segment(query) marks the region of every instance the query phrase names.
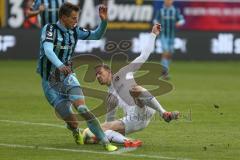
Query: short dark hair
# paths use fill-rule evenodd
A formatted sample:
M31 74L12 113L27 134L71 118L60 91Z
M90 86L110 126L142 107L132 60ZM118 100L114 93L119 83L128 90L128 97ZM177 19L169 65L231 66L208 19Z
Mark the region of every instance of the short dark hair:
M96 71L98 68L105 68L103 69L107 70L111 72L111 68L106 64L100 64L94 67Z
M79 10L80 10L78 6L68 2L66 2L60 7L59 14L59 18L60 18L64 15L68 17L69 17L73 10L74 11L79 12Z

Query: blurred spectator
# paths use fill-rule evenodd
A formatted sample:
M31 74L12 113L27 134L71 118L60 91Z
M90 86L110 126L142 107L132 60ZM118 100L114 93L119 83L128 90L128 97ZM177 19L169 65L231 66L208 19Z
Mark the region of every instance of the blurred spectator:
M58 20L58 11L60 7L64 1L65 0L48 0L43 2L42 0L34 0L32 4L32 9L27 12L27 16L30 17L31 17L35 16L40 15L41 18L40 19L41 25L42 27L47 24L50 23L56 23Z
M55 23L57 22L59 17L58 16L58 12L61 5L65 2L70 2L76 5L80 4L79 3L79 0L45 0L43 3L42 0L34 0L32 4L32 9L27 12L27 17L30 17L40 15L41 18L40 19L41 25L42 27L47 24L50 23Z
M32 5L34 1L35 0L26 0L25 6L24 8L25 18L24 25L23 23L24 28L40 28L41 26L39 23L37 16L28 17L26 16L30 11L31 9L32 11Z

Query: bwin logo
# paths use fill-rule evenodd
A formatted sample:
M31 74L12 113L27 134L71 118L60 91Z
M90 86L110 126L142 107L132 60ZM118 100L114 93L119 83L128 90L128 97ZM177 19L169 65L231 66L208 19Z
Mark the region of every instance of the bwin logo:
M10 35L3 35L5 36L0 35L0 52L6 52L8 48L13 47L15 46L16 42L16 38L14 36Z

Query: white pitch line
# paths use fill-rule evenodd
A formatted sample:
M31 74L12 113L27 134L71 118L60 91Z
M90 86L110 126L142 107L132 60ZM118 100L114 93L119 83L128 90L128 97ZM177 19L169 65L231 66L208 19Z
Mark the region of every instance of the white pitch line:
M137 149L137 147L130 147L126 148L124 147L119 149L116 151L112 153L116 154L120 154L133 151Z
M37 123L33 122L21 121L5 120L0 120L0 122L13 123L21 124L26 125L33 125L46 126L50 127L63 128L67 128L63 125L61 125L46 123Z
M138 154L138 155L131 154L127 154L125 153L130 152L135 150L138 148L120 148L118 151L114 152L100 152L88 150L78 150L61 148L43 147L34 146L30 146L15 144L6 144L0 143L0 146L2 146L16 148L27 148L34 149L49 150L62 151L75 152L88 153L92 153L109 155L116 154L120 156L132 157L139 158L144 158L160 159L179 160L191 160L187 158L180 158L168 157L157 155ZM62 128L66 128L65 126L61 125L52 124L48 123L39 123L24 121L3 120L2 120L0 120L0 122L11 123L27 125L35 125L51 127Z
M74 153L87 153L98 154L109 155L113 155L117 154L119 156L125 157L142 158L162 159L175 160L190 160L188 159L180 158L168 157L157 155L152 155L138 154L136 155L132 154L128 154L124 153L120 154L117 152L103 152L88 150L73 149L61 148L48 147L32 146L26 145L12 144L8 144L0 143L0 146L4 147L15 148L24 148L40 150L55 151L76 152Z

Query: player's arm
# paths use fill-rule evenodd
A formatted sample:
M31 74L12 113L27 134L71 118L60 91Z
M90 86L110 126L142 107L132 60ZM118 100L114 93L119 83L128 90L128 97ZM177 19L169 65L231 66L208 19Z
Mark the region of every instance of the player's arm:
M177 9L176 16L177 22L176 23L176 27L179 27L185 24L185 20L183 15L181 14L179 9Z
M45 6L43 4L42 5L40 0L39 0L35 0L32 5L32 8L28 10L27 9L26 15L27 17L31 17L36 16L45 10Z
M89 30L89 31L85 29L80 28L78 29L77 30L78 35L78 39L87 40L97 40L101 39L105 32L106 32L107 26L107 7L106 7L103 5L102 4L99 8L99 13L101 20L101 22L95 30Z
M113 94L109 93L109 95L107 97L107 107L106 120L104 121L109 122L114 121L116 118L116 114L118 103L118 101L117 96L116 98Z
M54 39L54 35L53 26L51 25L47 25L43 28L41 38L42 40L43 48L45 52L46 57L52 62L52 64L56 66L62 73L67 74L71 73L71 69L63 64L56 55L54 51L54 45L53 41Z
M149 38L146 42L142 48L142 50L140 54L140 56L139 56L134 60L127 66L126 67L128 68L123 67L126 69L128 69L129 72L134 72L139 69L142 65L142 64L146 62L150 55L154 50L155 46L155 41L156 37L160 34L161 29L161 25L158 23L156 24L152 27L152 31L149 36Z

